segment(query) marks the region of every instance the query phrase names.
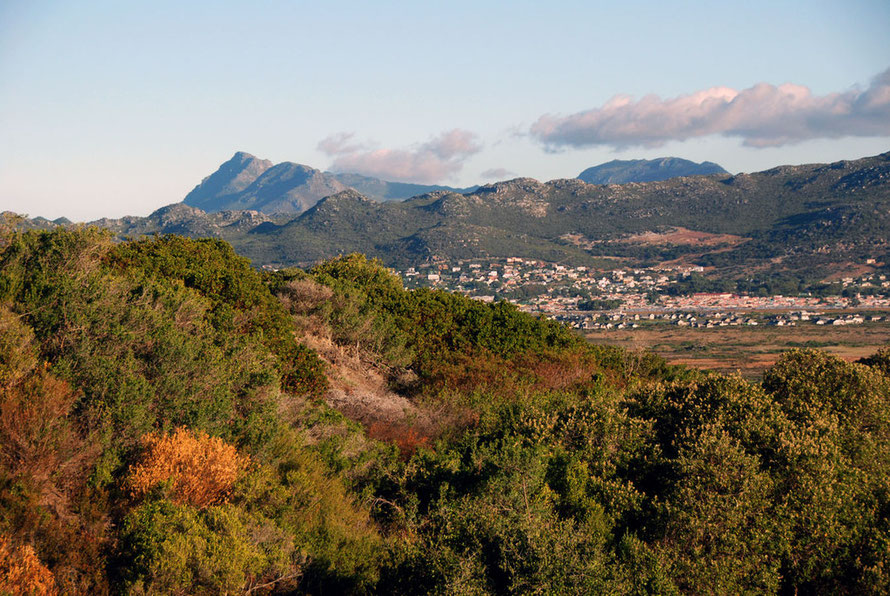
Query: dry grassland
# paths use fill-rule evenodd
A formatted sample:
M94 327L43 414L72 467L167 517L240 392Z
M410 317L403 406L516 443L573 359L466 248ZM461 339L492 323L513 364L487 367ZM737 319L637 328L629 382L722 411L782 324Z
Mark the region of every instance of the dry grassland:
M852 361L871 354L882 347L890 345L890 322L871 322L859 325L843 326L828 326L804 325L793 327L758 326L754 327L726 327L710 329L693 329L667 325L653 325L637 329L588 331L584 334L591 342L615 345L634 350L650 350L667 359L670 363L723 372L739 372L745 377L756 378L777 360L782 352L798 347L818 348Z

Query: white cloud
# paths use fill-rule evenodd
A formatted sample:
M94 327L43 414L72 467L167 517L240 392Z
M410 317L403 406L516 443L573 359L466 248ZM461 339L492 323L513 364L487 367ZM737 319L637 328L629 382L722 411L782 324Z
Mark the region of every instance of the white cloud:
M530 134L551 149L571 147L609 146L618 149L634 146L657 147L669 141L716 135L742 138L744 145L755 147L779 146L819 138L837 138L849 136L870 137L890 136L890 68L874 78L868 88L816 96L806 87L793 84L774 85L761 83L740 91L725 87L717 87L669 99L648 95L636 101L625 95L616 96L600 107L567 116L543 115L531 126Z
M366 148L364 144L349 144L349 142L355 135L352 133L341 132L330 135L318 143L317 148L328 155L336 155L360 151Z
M505 168L497 167L499 168L492 168L481 172L481 177L485 179L489 179L504 180L516 176L515 172L513 172Z
M481 150L477 135L465 130L456 129L442 133L425 143L406 149L368 149L364 144L349 144L354 135L350 133L338 133L330 136L318 143L318 148L334 158L330 169L334 171L355 173L395 181L422 183L432 183L439 182L455 174L461 170L466 159Z

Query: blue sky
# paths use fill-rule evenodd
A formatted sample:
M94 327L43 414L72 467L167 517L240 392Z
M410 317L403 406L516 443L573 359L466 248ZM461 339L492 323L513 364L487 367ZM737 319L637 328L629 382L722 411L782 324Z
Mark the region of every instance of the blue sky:
M521 175L544 180L575 176L584 168L608 160L669 155L717 162L732 171L753 171L781 164L849 159L890 150L890 3L885 0L700 2L287 2L25 2L0 0L0 208L29 214L85 220L106 216L142 215L181 198L238 149L275 161L293 161L321 168L351 169L387 178L464 185Z

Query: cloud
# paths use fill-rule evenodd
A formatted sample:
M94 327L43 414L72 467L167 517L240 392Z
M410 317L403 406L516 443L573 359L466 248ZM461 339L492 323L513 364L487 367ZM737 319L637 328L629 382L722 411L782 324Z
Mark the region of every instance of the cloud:
M774 85L761 83L740 91L725 87L717 87L669 99L648 95L636 101L628 95L615 96L601 107L566 116L543 115L530 128L531 135L550 149L570 147L610 146L617 149L633 146L657 147L669 141L714 135L742 138L745 146L758 147L780 146L818 138L838 138L848 136L890 136L890 68L874 78L868 88L817 96L806 87L793 84Z
M504 180L509 178L515 176L515 173L511 171L504 168L493 168L485 170L481 173L481 177L485 179L489 179Z
M481 150L477 135L465 130L455 129L443 133L425 143L406 149L370 149L362 144L348 144L354 135L350 133L338 133L330 136L318 143L318 148L335 159L329 169L338 172L349 172L396 181L422 183L435 183L455 174L461 170L466 159Z
M362 144L349 144L349 142L355 135L352 133L341 132L330 135L318 143L317 148L328 155L336 155L356 152L367 148Z

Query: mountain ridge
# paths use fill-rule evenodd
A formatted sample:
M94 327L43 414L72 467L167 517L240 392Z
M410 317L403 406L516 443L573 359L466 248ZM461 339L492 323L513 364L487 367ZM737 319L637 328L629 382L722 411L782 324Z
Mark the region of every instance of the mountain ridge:
M358 174L325 172L307 165L287 161L275 164L268 160L260 159L246 152L238 151L214 172L202 180L183 200L184 204L210 212L245 209L256 210L269 214L282 213L299 214L309 209L324 197L349 189L353 189L372 199L379 201L401 200L434 191L473 192L477 187L460 188L438 185L427 185L393 182Z
M258 266L307 266L339 254L359 252L382 259L388 266L407 267L434 260L518 257L601 266L606 258L614 266L648 266L664 262L700 266L728 275L743 276L758 272L791 272L801 276L828 275L849 263L890 262L890 152L876 156L834 163L776 167L762 172L675 178L663 181L617 185L593 185L574 178L543 182L524 177L487 185L465 194L439 190L402 201L376 202L354 190L340 191L322 199L301 214L266 214L255 211L206 212L166 206L147 217L93 222L123 236L176 233L194 237L211 236L225 239ZM741 239L734 244L677 245L668 231L679 228L710 236L728 234ZM665 239L643 245L632 240L640 235ZM53 227L52 222L31 220L31 227Z
M481 193L500 191L497 183L461 188L442 185L427 185L388 181L355 173L322 171L307 165L287 161L276 164L256 157L246 152L238 151L214 172L205 178L184 198L183 203L210 212L245 209L256 210L269 214L276 213L300 214L313 206L322 198L351 188L370 198L381 202L405 200L434 192L447 192L459 194ZM652 160L615 160L586 169L576 178L587 183L598 184L616 184L657 181L681 176L727 174L723 168L711 162L696 163L675 157L669 157ZM506 181L515 186L530 186L539 191L541 182L530 178L516 178Z

